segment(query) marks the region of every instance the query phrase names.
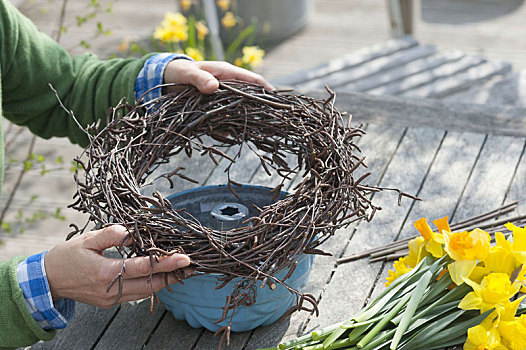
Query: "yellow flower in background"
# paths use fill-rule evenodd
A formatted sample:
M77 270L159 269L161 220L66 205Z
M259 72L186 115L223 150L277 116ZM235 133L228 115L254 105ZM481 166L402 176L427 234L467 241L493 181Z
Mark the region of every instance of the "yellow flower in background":
M449 256L455 260L483 260L489 252L491 239L488 233L480 229L476 229L472 231L453 232L455 233L444 232L445 249Z
M526 349L526 315L522 314L520 317L516 318L512 321L501 321L498 327L502 340L503 344L507 346L510 350L522 350Z
M164 42L175 42L184 41L188 39L188 34L185 28L179 28L159 26L156 29L154 33L154 38L158 39Z
M265 55L265 51L256 46L245 46L242 50L243 55L242 59L243 63L252 66L250 67L254 67L262 63L263 56Z
M222 10L223 11L227 11L229 9L231 0L217 0L216 2L217 6L221 8Z
M468 330L468 338L463 348L465 350L507 350L507 348L501 344L501 338L499 332L496 328L492 328L488 330L480 325L478 325L469 329Z
M185 16L180 13L175 13L167 12L160 26L156 27L154 34L154 38L158 39L164 42L176 42L183 41L187 40L188 36L188 31L187 20Z
M394 262L394 271L389 269L388 273L388 277L385 279L387 280L385 284L387 288L393 281L394 281L399 277L408 272L411 271L414 266L412 267L408 266L407 259L407 255L406 257L402 257L398 259L398 260Z
M458 305L459 308L467 310L479 309L483 313L495 307L500 315L503 309L502 305L517 293L520 288L520 283L516 282L512 284L507 274L503 273L491 273L483 278L482 283L478 284L466 278L464 280L467 284L473 288L473 292L467 294Z
M230 12L226 12L224 16L221 21L222 25L226 28L230 28L234 27L237 23L237 21L233 13L233 12L228 11Z
M183 10L183 11L187 11L191 8L192 4L192 1L190 0L180 0L180 5Z
M199 21L195 23L195 27L197 31L197 35L199 40L203 40L209 32L209 30L207 26L201 21Z
M496 243L493 247L491 247L488 254L483 261L485 268L493 272L500 272L508 274L510 277L515 268L515 260L514 255L512 251L512 247L511 243L507 241L503 234L497 231L495 235Z
M204 56L203 55L198 49L190 47L188 47L187 49L186 47L186 52L185 52L188 56L197 61L200 61L204 60Z
M243 65L242 59L239 56L237 59L236 57L234 64L239 67L242 67Z
M186 26L187 24L187 18L182 14L178 12L178 13L167 12L162 22L161 23L162 26L169 27L179 27Z
M435 233L426 222L428 221L424 218L419 219L414 223L414 227L419 231L422 236L426 241L426 250L430 253L436 258L441 258L444 254L442 247L444 243L444 239L440 229L441 228L446 229L449 233L449 226L447 223L447 217L439 220L434 220L435 224L438 222L440 226L439 229L439 233ZM443 222L445 218L445 226Z

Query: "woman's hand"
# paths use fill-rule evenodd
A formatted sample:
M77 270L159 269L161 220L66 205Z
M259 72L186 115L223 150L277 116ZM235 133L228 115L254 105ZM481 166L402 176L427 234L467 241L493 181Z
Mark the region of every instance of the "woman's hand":
M219 80L226 80L233 79L260 84L271 91L274 88L260 75L239 67L230 64L226 62L216 61L192 61L184 59L177 59L170 62L165 69L164 78L164 83L191 84L198 88L202 93L209 94L215 92L219 85Z
M105 249L119 245L128 233L123 226L115 225L100 230L89 232L65 242L59 244L47 253L45 257L45 267L48 281L53 299L68 298L104 308L108 308L114 305L118 292L118 280L107 293L107 288L115 276L121 271L122 259L113 259L104 257L103 253ZM151 294L151 286L148 280L151 268L149 257L135 257L126 259L122 294L119 302L144 299ZM155 293L165 286L164 278L165 273L189 265L190 261L186 255L178 254L160 258L160 263L154 262L153 286ZM167 277L169 283L175 283L175 279L171 274Z

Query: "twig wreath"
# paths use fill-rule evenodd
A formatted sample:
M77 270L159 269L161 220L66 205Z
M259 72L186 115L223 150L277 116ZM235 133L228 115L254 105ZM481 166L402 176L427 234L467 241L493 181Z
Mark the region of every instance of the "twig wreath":
M344 125L344 115L334 107L335 95L328 87L329 97L324 101L292 93L291 90L269 91L258 85L236 81L221 82L218 91L208 96L189 86L179 86L179 90L148 102L138 101L135 107L123 101L109 111L107 125L100 129L98 124L86 128L91 143L76 161L78 165L75 175L77 187L73 209L90 214L89 221L101 225L122 224L127 228L132 241L131 246L119 248L124 257L149 256L152 266L160 256L183 252L189 256L194 270L203 273L217 273L222 275L223 286L236 277L242 278L224 305L223 322L231 309L230 323L218 331L228 343L232 320L237 306L253 304L256 296L256 282L260 281L272 288L279 283L297 296L297 303L284 317L297 310L318 311L315 297L289 287L286 282L294 270L300 254L327 254L316 248L334 234L336 230L362 218L370 220L379 208L372 203L369 194L386 189L364 184L369 174L356 142L365 132L359 127L351 127L350 121ZM271 191L277 195L285 182L297 175L303 180L286 197L258 210L260 215L246 220L243 227L224 232L206 227L184 210L174 208L157 190L151 196L141 195L141 188L152 184L146 180L151 173L174 155L184 151L189 158L197 152L217 164L221 161L230 162L226 169L228 187L235 196L235 186L241 186L230 177L230 169L239 157L243 146L255 153L265 171L271 176L271 170L281 177L281 183ZM170 182L176 176L195 183L182 164L158 177ZM236 155L229 156L226 150L235 145L240 146ZM273 276L284 268L289 273L281 280ZM114 280L122 291L122 271ZM75 229L67 238L86 230L73 225ZM187 277L181 271L173 271L178 280ZM392 188L399 193L399 200L404 196L416 198ZM151 306L155 296L152 287Z

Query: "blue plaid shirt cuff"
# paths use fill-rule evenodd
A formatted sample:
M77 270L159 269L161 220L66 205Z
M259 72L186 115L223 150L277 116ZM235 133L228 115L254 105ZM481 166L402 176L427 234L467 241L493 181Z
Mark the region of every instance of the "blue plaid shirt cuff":
M136 99L143 97L144 102L152 100L161 96L162 92L160 88L153 89L154 87L163 84L164 71L169 62L175 59L182 59L193 60L188 56L183 54L161 53L162 54L157 54L148 59L139 73L136 79L135 90Z
M44 257L48 251L31 256L17 265L17 278L21 289L22 289L26 304L32 316L35 320L44 330L59 329L63 329L72 318L75 312L75 302L70 299L60 299L53 302L46 274L44 263Z

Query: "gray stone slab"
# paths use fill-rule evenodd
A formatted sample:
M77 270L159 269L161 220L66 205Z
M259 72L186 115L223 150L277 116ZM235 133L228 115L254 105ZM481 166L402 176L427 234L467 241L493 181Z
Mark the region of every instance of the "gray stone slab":
M279 86L289 86L294 85L317 78L323 77L328 74L342 70L346 68L356 66L373 59L391 54L398 51L407 49L418 44L415 39L410 37L400 39L390 40L384 43L365 48L331 61L309 69L301 71L282 77L273 80L272 83Z
M399 66L409 64L414 61L432 55L437 49L433 46L425 45L408 48L407 50L396 52L388 56L382 56L369 61L366 61L357 66L352 67L326 75L317 79L313 79L298 85L299 89L312 89L321 88L325 85L329 85L333 89L370 76L371 75Z

